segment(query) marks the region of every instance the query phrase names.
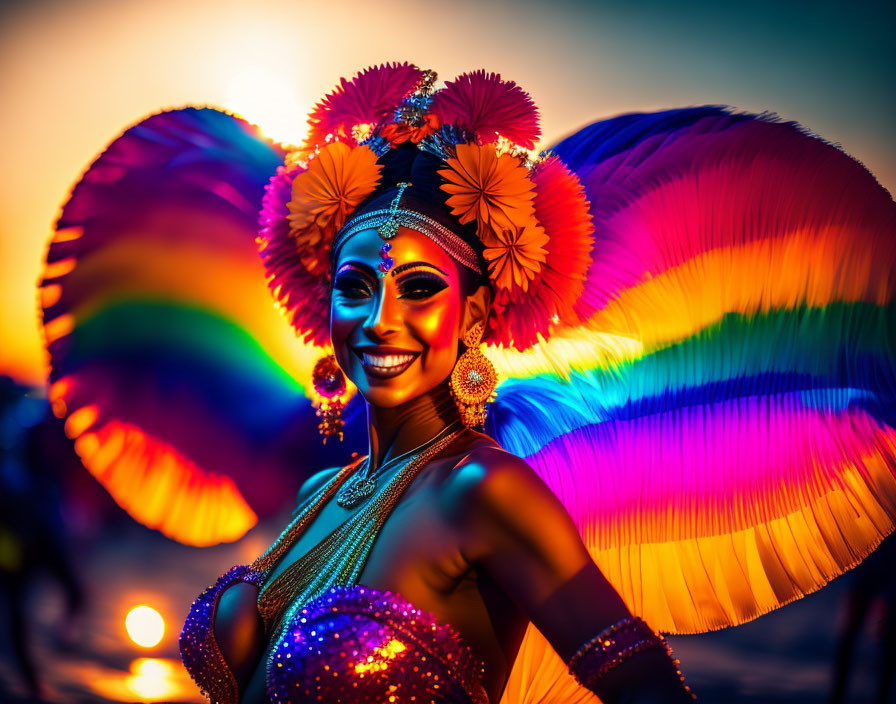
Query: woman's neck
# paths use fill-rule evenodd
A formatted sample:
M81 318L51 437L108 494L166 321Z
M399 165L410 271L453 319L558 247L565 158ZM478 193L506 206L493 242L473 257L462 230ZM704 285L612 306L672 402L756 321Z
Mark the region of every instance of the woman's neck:
M371 470L375 471L387 460L413 450L434 437L446 427L459 420L459 414L446 380L432 390L396 407L382 408L367 404L369 435L369 452L371 459Z

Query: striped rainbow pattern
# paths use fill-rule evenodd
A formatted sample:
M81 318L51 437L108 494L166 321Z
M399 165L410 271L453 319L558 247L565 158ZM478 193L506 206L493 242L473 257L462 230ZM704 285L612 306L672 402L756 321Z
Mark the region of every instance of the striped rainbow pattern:
M319 351L298 342L290 327L273 306L253 240L264 187L285 153L244 120L213 109L190 108L151 115L116 138L83 175L64 207L51 242L39 295L51 364L50 397L86 467L135 519L184 543L205 545L238 539L263 515L282 509L282 494L272 486L299 486L295 457L309 462L298 474L335 459L321 456L313 412L303 387Z

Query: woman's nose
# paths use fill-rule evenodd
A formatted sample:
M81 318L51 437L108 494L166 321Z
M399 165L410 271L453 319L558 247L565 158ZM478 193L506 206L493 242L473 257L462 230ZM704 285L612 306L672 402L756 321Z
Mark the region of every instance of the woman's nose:
M382 281L376 296L374 305L363 327L364 333L371 339L377 341L383 341L398 331L400 324L397 299L387 281Z

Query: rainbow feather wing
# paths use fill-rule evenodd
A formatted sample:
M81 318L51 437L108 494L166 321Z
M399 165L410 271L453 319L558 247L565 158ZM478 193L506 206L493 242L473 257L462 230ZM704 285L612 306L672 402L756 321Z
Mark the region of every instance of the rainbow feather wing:
M896 204L860 163L794 125L711 106L650 114L625 115L585 127L552 148L582 179L591 204L597 246L578 312L586 322L559 326L526 360L506 350L490 353L504 379L490 415L490 430L508 450L527 458L571 512L597 564L634 611L659 630L685 634L739 624L817 589L857 563L893 530L896 517L896 310L893 293L896 264ZM537 631L530 626L501 701L509 703L597 702L574 679Z
M52 366L50 394L57 414L67 416L67 428L86 467L134 518L182 542L203 545L238 539L256 522L256 517L282 508L282 497L269 488L329 460L319 452L312 407L303 389L318 352L300 342L273 305L254 241L264 187L283 160L283 151L245 121L211 108L188 108L151 115L119 136L83 175L64 207L51 242L40 292L46 338Z
M491 429L507 449L528 459L566 505L599 565L636 614L666 632L699 632L741 623L817 589L861 560L893 529L896 516L896 306L896 203L858 162L793 124L709 107L617 117L581 130L552 148L580 175L591 203L597 245L579 311L586 323L558 328L539 354L546 363L521 370L496 354L505 376L491 414ZM600 344L589 364L586 347L564 352L564 342L589 338ZM574 368L568 379L554 370L569 360Z

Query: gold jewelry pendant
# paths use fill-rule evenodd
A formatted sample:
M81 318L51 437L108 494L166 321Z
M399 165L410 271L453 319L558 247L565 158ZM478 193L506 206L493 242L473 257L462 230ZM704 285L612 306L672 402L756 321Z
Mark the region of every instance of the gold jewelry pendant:
M487 413L486 404L495 398L495 389L497 385L497 374L493 364L480 352L479 345L484 329L484 323L478 323L466 334L463 341L468 348L458 359L450 377L449 386L465 426L469 428L479 428L484 424Z

